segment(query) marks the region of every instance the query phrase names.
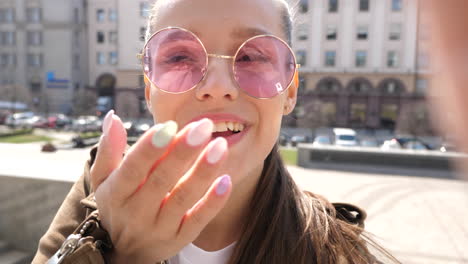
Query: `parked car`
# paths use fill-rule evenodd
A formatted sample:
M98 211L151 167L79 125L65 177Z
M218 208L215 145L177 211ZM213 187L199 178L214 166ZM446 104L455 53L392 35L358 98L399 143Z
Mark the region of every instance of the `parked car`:
M340 146L344 146L348 147L357 146L358 144L356 137L356 133L353 129L343 128L334 128L333 130L335 145Z
M287 135L282 133L283 134L280 134L278 141L281 146L285 146L291 141L291 137Z
M127 135L130 136L134 137L138 137L145 133L148 129L150 129L154 122L153 120L147 119L142 119L140 120L132 120L124 122L124 126L127 131Z
M97 118L99 117L95 116L80 116L72 122L72 130L75 131L80 132L95 131L99 131L101 127L102 123L103 122Z
M32 124L30 120L30 119L36 115L32 112L25 112L23 113L19 113L11 114L6 118L5 123L7 126L12 127L32 128Z
M332 144L332 142L329 136L325 135L317 135L313 142L313 146L327 146Z
M405 143L403 147L406 149L417 150L429 150L429 148L424 144L420 141L415 140L413 141L409 141L406 143Z
M370 138L366 138L361 140L360 139L360 143L359 141L361 147L377 148L379 146L377 140Z
M300 143L305 143L310 141L308 136L304 135L296 135L291 137L291 146L295 147Z
M380 148L383 150L401 149L402 149L402 147L395 138L390 140L385 140L381 146Z

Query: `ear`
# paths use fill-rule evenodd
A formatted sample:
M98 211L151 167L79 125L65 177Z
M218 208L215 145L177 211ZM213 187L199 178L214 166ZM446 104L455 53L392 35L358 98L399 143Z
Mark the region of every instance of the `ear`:
M294 75L294 77L293 82L287 91L287 97L284 103L284 109L283 114L286 115L290 114L293 110L296 104L297 100L297 94L299 86L299 74L297 68Z
M152 113L151 96L151 84L147 78L146 74L145 76L144 74L145 91L145 98L147 106L148 111L151 113Z

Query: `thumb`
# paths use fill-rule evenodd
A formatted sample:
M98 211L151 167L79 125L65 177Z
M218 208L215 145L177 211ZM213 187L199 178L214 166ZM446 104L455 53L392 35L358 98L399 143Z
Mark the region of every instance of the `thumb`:
M109 175L119 166L123 158L123 156L127 143L127 136L126 131L120 118L114 114L114 110L109 111L104 119L102 128L103 132L99 142L96 158L91 170L91 187L95 192L102 182L106 180Z

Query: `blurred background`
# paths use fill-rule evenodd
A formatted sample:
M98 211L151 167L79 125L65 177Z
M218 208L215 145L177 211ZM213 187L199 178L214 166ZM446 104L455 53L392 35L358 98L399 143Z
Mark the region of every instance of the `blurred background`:
M381 243L405 263L468 263L468 212L467 183L462 181L451 163L466 159L466 154L458 152L449 130L441 131L430 118L429 88L435 97L445 87L430 87L432 77L437 71L437 65L433 65L429 53L431 34L428 15L420 0L302 0L294 2L296 19L293 35L293 49L301 66L298 104L292 114L284 118L279 142L282 154L292 174L304 188L321 194L333 201L354 202L369 212L368 228ZM146 108L142 70L136 55L142 50L151 1L101 0L0 0L0 264L27 263L71 185L79 177L91 146L98 143L103 116L112 108L124 120L131 144L154 123Z

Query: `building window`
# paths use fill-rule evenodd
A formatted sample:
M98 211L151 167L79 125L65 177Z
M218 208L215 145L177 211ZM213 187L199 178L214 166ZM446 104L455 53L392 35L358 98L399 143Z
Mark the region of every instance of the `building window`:
M307 59L306 55L307 55L305 50L298 50L296 53L296 55L297 63L301 65L301 66L305 66L307 61L306 59Z
M3 8L5 9L0 9L0 23L13 23L15 19L15 10L12 8Z
M402 0L392 0L392 11L401 11L402 9Z
M416 93L419 95L425 95L427 93L428 85L428 80L426 79L417 79L416 84Z
M366 65L367 56L367 52L365 51L357 51L356 54L356 62L355 60L356 67L365 67Z
M26 11L27 22L30 23L40 23L42 20L42 9L40 8L35 7L33 8L27 8Z
M3 67L15 67L16 65L16 55L12 54L1 54L0 57L0 66Z
M308 25L304 24L300 24L298 27L298 32L297 30L298 36L298 40L307 40L308 38Z
M334 51L326 51L325 54L325 66L328 67L334 67L336 62L336 52Z
M100 65L104 65L106 62L105 54L102 52L98 52L97 55L97 64Z
M417 67L420 69L425 70L429 69L430 63L430 58L428 53L424 51L419 51L417 55Z
M33 46L38 46L42 45L43 41L43 37L42 32L38 31L28 31L27 34L27 41L28 45Z
M333 13L338 12L338 0L329 0L328 3L329 3L328 8L328 12Z
M141 2L140 5L140 16L144 18L147 18L149 15L149 3L147 2Z
M117 21L117 10L115 9L109 9L109 21L113 22Z
M80 68L80 58L79 54L74 54L73 57L73 68L77 70Z
M110 32L109 33L109 42L115 44L118 42L118 36L116 31L112 31Z
M390 25L389 39L392 40L400 40L401 38L401 31L402 29L401 24L394 23Z
M398 67L398 55L396 51L389 51L387 54L387 67L392 68Z
M369 0L360 0L359 3L359 11L362 12L368 12L369 10L370 5Z
M41 54L28 54L27 57L27 65L31 67L39 67L43 66L43 55Z
M97 22L104 22L105 18L105 13L104 9L97 9L96 14L97 18L96 16Z
M104 43L105 41L105 34L103 32L99 31L97 33L97 43Z
M140 39L141 41L145 41L146 33L146 27L140 27Z
M301 13L305 13L308 12L308 0L300 0L299 6L299 10Z
M110 52L109 55L109 64L112 65L117 65L118 61L118 53L114 51L115 52Z
M74 21L75 23L79 23L80 21L79 10L76 6L74 9Z
M6 46L11 46L16 45L16 32L13 32L10 31L6 32L0 32L0 44Z
M336 40L337 38L337 27L332 25L329 25L327 28L326 39L329 40Z
M357 34L356 36L358 40L367 40L368 38L368 26L358 26L357 30Z

